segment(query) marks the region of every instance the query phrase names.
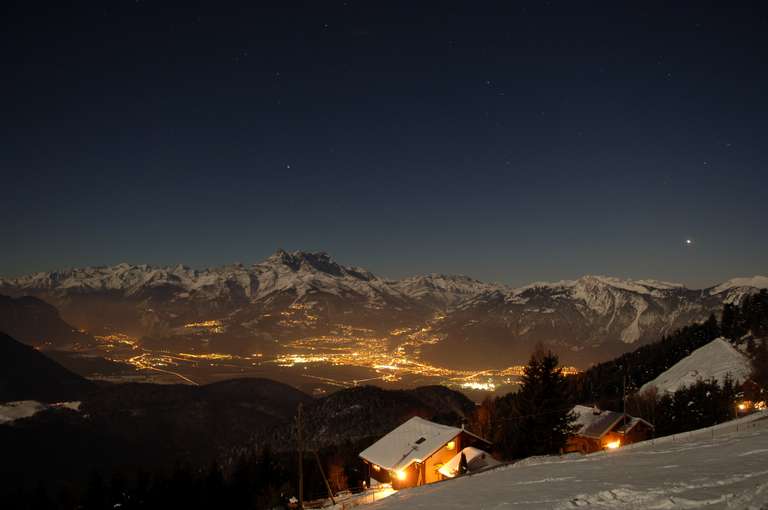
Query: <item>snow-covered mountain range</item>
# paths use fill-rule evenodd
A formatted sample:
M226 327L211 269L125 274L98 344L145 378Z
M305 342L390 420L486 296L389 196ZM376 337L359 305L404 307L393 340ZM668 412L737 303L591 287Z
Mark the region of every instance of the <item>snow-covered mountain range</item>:
M441 341L426 347L423 354L448 365L474 364L475 358L494 359L501 365L524 359L538 340L559 349L566 361L583 363L603 359L658 338L662 333L720 311L724 303L737 302L746 294L768 287L768 277L737 278L707 289L693 290L678 284L647 280L627 280L602 276L586 276L576 280L533 284L518 288L478 281L465 276L429 274L395 281L379 277L364 269L340 265L324 253L278 251L260 263L198 270L183 266L163 267L124 264L108 267L91 267L33 274L17 278L0 279L0 295L33 295L55 304L69 323L92 330L115 329L142 336L176 337L186 324L217 320L218 339L229 338L225 348L236 349L240 338L250 338L249 350L255 341L271 342L336 331L340 325L369 329L385 335L394 328L417 327L439 314L445 317L432 328Z

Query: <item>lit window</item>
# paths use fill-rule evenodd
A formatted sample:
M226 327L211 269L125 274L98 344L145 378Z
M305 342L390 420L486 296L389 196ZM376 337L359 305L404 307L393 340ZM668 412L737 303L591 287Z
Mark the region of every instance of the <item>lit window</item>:
M455 441L449 441L446 445L447 450L454 450L456 446Z
M377 465L374 464L372 467L373 467L374 471L380 471L381 468Z
M620 447L620 440L614 440L616 441L608 442L605 446L609 449L615 449Z
M403 470L399 470L401 471L397 471L396 475L399 480L404 481L407 477L407 473Z

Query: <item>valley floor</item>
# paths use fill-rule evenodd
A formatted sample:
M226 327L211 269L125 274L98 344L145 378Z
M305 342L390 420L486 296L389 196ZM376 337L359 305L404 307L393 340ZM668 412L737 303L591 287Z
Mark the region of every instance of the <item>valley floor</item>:
M546 457L532 458L495 470L440 483L399 492L380 502L367 507L373 509L516 509L566 509L586 507L595 508L648 509L707 508L768 509L768 413L764 412L714 427L645 442L616 450L584 456Z

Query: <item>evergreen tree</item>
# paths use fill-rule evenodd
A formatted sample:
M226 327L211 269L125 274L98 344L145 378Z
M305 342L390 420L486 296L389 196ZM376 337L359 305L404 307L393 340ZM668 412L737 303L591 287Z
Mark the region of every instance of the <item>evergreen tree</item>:
M501 431L501 449L509 457L518 458L534 455L557 454L564 447L568 437L574 430L573 422L576 418L571 412L567 392L567 383L558 364L558 357L551 352L538 347L524 370L521 388L518 393L508 395L501 404L500 417L502 422Z
M496 400L489 395L485 397L481 404L475 408L475 410L469 418L469 422L468 426L469 430L483 438L493 438L494 436L496 421Z
M768 390L768 339L764 339L756 343L752 360L752 370L751 379L764 390Z
M703 332L706 338L710 338L713 339L719 337L721 334L721 329L715 316L714 313L711 313L707 321L703 324L704 330Z
M721 319L721 334L725 337L731 340L735 340L741 336L738 325L737 309L733 304L727 303L723 309Z

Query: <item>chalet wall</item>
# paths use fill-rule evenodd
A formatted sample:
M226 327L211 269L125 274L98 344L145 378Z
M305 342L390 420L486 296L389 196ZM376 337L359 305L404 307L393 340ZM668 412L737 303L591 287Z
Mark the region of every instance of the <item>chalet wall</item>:
M449 450L446 443L445 445L426 460L425 465L425 483L432 483L446 478L437 471L440 467L454 457L464 446L465 442L462 433L453 439L454 447Z

